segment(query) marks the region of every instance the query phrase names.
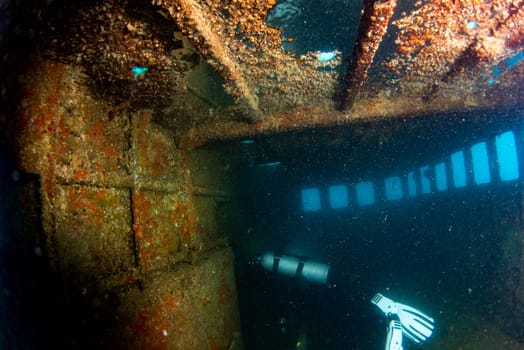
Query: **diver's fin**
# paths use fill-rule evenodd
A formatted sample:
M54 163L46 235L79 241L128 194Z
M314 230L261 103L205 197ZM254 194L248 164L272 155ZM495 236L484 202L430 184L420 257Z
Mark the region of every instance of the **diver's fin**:
M389 324L388 329L385 347L385 350L403 350L402 343L402 332L403 334L401 323L397 320L391 320Z
M397 303L390 299L384 296L380 293L377 293L371 300L371 302L382 310L386 316L390 316L392 314L396 314L397 312Z
M434 328L434 320L430 317L422 312L410 306L395 302L379 293L378 293L372 298L371 302L378 307L388 316L396 314L402 326L402 330L405 335L412 340L417 343L424 341L432 335Z
M417 343L424 341L432 335L434 328L434 320L430 317L422 312L410 306L404 305L400 303L397 303L397 315L402 325L403 333L412 340Z

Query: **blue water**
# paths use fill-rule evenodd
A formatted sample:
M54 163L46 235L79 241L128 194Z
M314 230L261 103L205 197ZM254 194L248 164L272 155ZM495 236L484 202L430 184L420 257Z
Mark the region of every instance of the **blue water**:
M282 29L283 44L281 48L300 54L317 51L328 52L336 50L346 53L351 52L353 40L356 36L361 7L360 3L346 0L331 2L321 2L313 0L295 1L279 1L277 6L270 11L268 19L268 24Z

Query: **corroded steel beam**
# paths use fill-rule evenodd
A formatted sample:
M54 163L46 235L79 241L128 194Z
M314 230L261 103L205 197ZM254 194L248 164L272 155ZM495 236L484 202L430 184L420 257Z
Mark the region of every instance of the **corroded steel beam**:
M249 111L249 117L255 120L260 118L261 114L258 105L258 99L256 95L249 86L238 63L238 59L228 46L221 32L214 25L215 14L210 11L208 6L202 6L198 0L158 0L153 2L167 10L171 16L189 37L209 62L221 75L230 91Z
M390 19L394 12L397 2L396 0L365 0L363 9L360 20L357 37L352 56L352 60L348 68L345 78L343 95L340 102L340 108L344 110L351 107L361 88L367 79L369 69L372 63L379 46L387 30Z

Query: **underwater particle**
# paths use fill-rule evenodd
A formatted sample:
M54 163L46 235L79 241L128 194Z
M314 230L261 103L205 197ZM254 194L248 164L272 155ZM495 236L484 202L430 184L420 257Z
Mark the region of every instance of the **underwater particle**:
M469 30L471 30L477 27L478 27L478 22L474 21L471 21L466 24L466 28Z
M162 333L162 334L164 337L168 335L168 334L167 330L163 330Z
M134 66L131 70L134 75L135 80L136 79L141 76L148 72L149 70L149 68L147 67L138 66Z
M318 55L318 60L322 62L326 62L331 60L335 58L336 57L336 53L334 51L331 51L327 52L320 52L319 57Z

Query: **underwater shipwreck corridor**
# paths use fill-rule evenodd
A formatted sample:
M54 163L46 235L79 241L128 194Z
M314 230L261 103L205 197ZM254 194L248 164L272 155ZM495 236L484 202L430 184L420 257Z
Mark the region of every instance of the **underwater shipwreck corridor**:
M453 349L524 349L524 189L524 1L388 0L180 0L126 1L4 0L0 6L0 349L178 349L182 350Z
M239 305L245 344L248 349L378 349L384 346L388 321L370 301L377 292L422 309L434 319L434 335L417 347L404 335L404 348L455 349L522 348L522 312L516 301L520 292L522 172L524 131L519 111L490 111L456 115L426 115L423 120L386 121L274 135L259 139L244 139L233 142L245 157L238 174L249 214L242 229L235 235L232 243L235 254Z

